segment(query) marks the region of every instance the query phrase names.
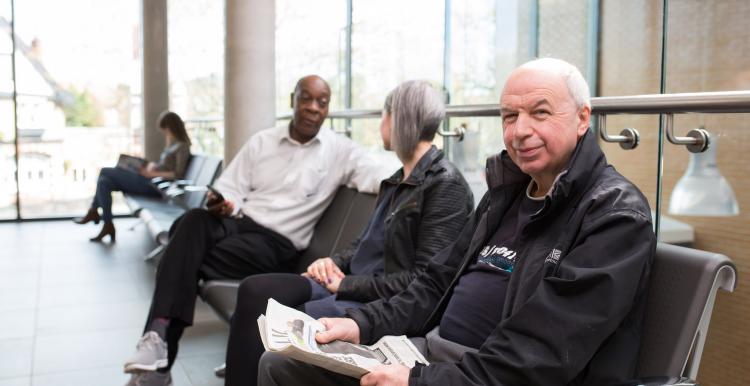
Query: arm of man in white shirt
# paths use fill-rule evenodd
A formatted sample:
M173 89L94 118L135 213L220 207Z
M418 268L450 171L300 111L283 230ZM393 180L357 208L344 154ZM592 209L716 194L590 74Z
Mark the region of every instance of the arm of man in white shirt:
M382 180L390 176L394 171L378 162L374 156L364 148L348 138L343 140L346 148L343 153L344 159L340 164L344 166L347 170L344 174L346 177L344 184L361 192L377 194Z
M256 137L252 137L240 150L218 178L214 186L224 197L225 201L229 203L232 207L231 212L225 214L234 216L238 213L250 191L255 157L257 153L259 144Z

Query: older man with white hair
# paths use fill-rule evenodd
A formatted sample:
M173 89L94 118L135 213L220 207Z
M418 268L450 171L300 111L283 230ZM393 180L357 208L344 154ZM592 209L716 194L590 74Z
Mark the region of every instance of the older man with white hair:
M500 101L506 151L487 159L487 191L474 215L452 246L435 256L425 272L401 294L348 312L348 318L320 319L327 329L316 337L322 344L336 339L368 344L385 335L427 336L422 349L431 364L410 369L399 365L381 366L363 377L358 383L372 385L611 385L634 377L648 278L656 242L651 225L649 204L640 191L608 164L589 128L591 110L587 83L577 69L565 61L548 58L531 61L517 68L506 82ZM273 354L266 353L259 364L259 384L357 384L355 380Z

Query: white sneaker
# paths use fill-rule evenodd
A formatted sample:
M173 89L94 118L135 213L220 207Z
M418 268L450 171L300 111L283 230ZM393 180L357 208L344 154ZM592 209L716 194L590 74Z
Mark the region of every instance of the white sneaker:
M168 356L167 345L155 331L148 331L142 336L137 345L135 354L124 364L124 373L134 373L147 371L153 372L160 368L165 368L168 364Z

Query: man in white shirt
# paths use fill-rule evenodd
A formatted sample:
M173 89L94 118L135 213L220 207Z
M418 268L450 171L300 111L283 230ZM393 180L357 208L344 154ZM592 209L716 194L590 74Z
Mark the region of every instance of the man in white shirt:
M252 274L283 271L309 244L315 224L332 199L339 186L345 184L364 192L375 193L381 180L391 171L382 169L364 150L349 139L321 127L328 113L330 88L322 78L313 75L299 79L293 95L293 119L289 125L266 129L252 136L224 171L215 186L223 198L209 192L207 209L190 209L173 227L170 241L159 264L152 303L144 334L138 343L136 353L125 365L125 372L134 374L129 384L167 385L172 382L168 371L177 355L177 344L184 328L192 324L198 279L241 279Z

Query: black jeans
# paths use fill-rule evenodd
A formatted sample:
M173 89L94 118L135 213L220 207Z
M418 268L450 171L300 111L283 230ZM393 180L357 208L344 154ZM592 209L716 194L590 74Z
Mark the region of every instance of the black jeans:
M237 219L213 216L203 209L192 209L177 220L170 230L170 241L166 248L157 270L155 288L146 329L154 318L160 317L169 318L170 322L167 334L170 368L176 357L179 339L185 327L192 325L199 279L241 279L253 274L279 271L284 269L298 254L291 242L283 236L256 223L248 217Z
M226 369L225 386L248 386L256 384L258 363L264 351L257 325L257 318L266 311L268 299L272 297L281 304L291 307L301 309L311 296L311 286L308 279L299 275L291 274L267 274L252 276L244 280L238 289L236 309L232 317L226 357Z

